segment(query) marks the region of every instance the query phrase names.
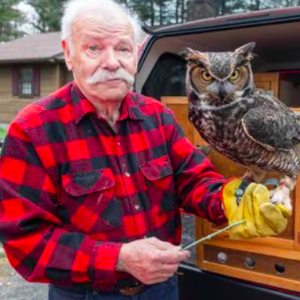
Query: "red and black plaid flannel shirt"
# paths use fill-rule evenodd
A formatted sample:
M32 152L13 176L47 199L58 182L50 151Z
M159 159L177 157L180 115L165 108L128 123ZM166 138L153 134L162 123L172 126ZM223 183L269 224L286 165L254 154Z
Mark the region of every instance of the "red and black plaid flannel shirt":
M196 150L184 135L177 123L172 112L156 100L130 92L123 100L115 132L102 117L98 117L94 107L80 92L73 82L53 94L28 106L20 112L11 125L1 153L0 168L0 237L12 266L28 281L49 282L61 285L104 290L115 290L130 278L128 274L114 271L122 243L153 236L178 245L182 239L179 207L219 224L226 221L222 210L219 190L224 180L200 151Z

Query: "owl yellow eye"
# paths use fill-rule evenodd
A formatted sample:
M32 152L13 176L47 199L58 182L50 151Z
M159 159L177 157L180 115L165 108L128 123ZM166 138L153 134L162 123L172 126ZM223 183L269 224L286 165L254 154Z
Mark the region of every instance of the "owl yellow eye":
M240 74L239 70L235 70L230 77L231 82L232 81L235 81L239 79L240 75Z
M204 70L202 70L201 73L201 79L205 82L211 82L213 78L209 73L208 71Z

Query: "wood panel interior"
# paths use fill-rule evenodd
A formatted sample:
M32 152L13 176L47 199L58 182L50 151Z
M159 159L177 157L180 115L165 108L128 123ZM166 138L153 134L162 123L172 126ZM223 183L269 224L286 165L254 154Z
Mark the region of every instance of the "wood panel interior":
M197 267L223 274L241 278L257 282L258 275L255 279L253 273L263 274L268 277L267 284L274 285L275 277L283 281L283 287L288 289L300 291L300 268L296 267L295 260L300 262L300 213L299 209L300 189L300 179L298 178L296 187L291 196L293 203L293 214L289 221L287 228L281 235L275 237L265 238L258 238L249 240L237 241L230 240L226 232L216 237L212 240L196 246L197 260ZM188 102L186 97L162 97L161 101L171 108L174 112L187 137L190 139L193 144L203 146L208 144L199 136L197 131L188 120ZM244 174L245 168L239 166L210 147L209 152L209 157L211 161L215 166L218 172L228 178L232 176L240 176ZM280 95L280 76L279 72L271 73L255 74L254 78L256 86L268 91L277 97ZM196 240L219 229L208 222L197 217L196 222ZM255 272L249 270L244 266L243 259L248 254L250 248L252 252L251 255L257 259L259 264ZM215 258L217 252L223 250L231 254L232 259L230 264L220 264ZM288 270L284 275L275 273L269 266L283 261ZM277 173L268 173L267 178L279 177ZM300 107L292 107L293 110L300 112ZM289 260L293 257L294 261Z
M276 276L280 276L280 278L287 278L297 280L300 278L300 269L298 265L298 261L295 261L291 259L282 258L278 257L259 254L246 251L240 251L233 249L212 246L210 245L204 245L204 259L209 262L225 264L229 266L234 267L241 269L247 270L250 272L257 272L271 275ZM250 258L252 260L245 260ZM225 263L225 258L227 260Z

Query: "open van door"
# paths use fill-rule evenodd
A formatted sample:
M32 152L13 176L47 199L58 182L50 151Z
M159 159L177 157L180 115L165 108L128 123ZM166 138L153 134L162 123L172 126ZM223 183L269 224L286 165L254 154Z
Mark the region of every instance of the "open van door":
M177 54L185 48L189 47L203 51L231 51L246 43L254 41L257 45L254 51L256 57L252 63L256 86L272 93L287 105L295 110L300 110L300 8L293 8L267 11L209 19L171 26L150 33L144 45L141 53L137 78L135 88L137 92L156 98L172 108L176 115L187 136L195 146L202 147L206 146L209 157L220 173L227 177L244 174L244 169L208 147L188 120L187 115L187 98L185 94L185 61ZM228 299L279 299L299 299L300 285L300 179L297 184L292 196L294 210L286 231L279 236L270 238L259 238L237 242L229 239L227 233L197 246L195 267L182 266L182 271L185 275L180 277L182 291L181 295L182 299L193 299L217 297ZM207 222L197 218L196 225L196 240L219 229Z

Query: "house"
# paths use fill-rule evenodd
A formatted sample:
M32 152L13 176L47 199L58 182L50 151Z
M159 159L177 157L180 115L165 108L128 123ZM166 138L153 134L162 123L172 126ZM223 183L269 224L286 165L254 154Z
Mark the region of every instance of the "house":
M52 32L28 36L0 45L0 124L3 126L10 123L16 114L24 107L30 103L54 91L73 79L72 72L69 72L64 62L63 52L61 46L61 32Z

